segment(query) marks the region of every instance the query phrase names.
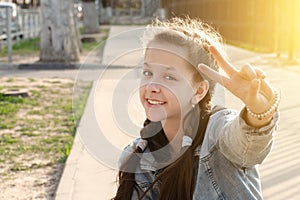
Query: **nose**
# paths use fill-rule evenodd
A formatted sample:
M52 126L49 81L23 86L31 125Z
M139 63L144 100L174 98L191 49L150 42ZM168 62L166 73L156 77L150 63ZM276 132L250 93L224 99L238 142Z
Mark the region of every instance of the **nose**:
M156 83L151 82L147 84L146 87L147 91L148 91L152 93L159 93L161 90L161 86L160 85Z

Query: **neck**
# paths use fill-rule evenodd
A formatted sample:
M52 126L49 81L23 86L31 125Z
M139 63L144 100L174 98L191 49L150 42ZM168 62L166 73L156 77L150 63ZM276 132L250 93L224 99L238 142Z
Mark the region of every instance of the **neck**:
M163 120L162 123L163 129L166 135L166 136L170 142L174 139L179 132L180 128L180 119L165 119L167 120Z
M183 134L182 127L179 125L181 124L181 120L179 119L169 119L162 121L162 123L163 129L168 140L169 141L173 151L175 151L172 153L175 153L181 149L182 140Z

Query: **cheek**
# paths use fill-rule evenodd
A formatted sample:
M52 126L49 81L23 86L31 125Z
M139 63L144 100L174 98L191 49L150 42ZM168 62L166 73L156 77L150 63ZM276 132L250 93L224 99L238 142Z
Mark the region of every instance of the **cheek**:
M173 90L173 94L171 95L175 96L172 98L175 99L177 104L180 104L181 107L184 108L191 103L191 99L193 95L193 89L192 91L191 87L181 86L183 87L174 88Z
M175 106L179 109L183 111L188 108L191 103L191 98L189 98L189 96L184 93L180 94L179 93L176 97L176 99L174 99L174 103L177 104L173 106Z

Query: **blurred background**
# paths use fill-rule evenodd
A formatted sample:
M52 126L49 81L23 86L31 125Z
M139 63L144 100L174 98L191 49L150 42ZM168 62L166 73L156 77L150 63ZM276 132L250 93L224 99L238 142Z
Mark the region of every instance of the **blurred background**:
M84 14L83 3L92 3L96 9L96 13L92 13L92 17L97 18L98 24L146 24L154 17L158 17L164 19L175 15L178 16L188 15L191 17L197 17L214 26L223 36L227 43L235 45L260 52L275 53L279 56L285 54L291 59L300 56L300 1L292 0L264 0L266 1L257 0L160 0L67 0L73 4L74 15L80 27L80 22L84 21ZM31 37L29 31L35 25L41 23L37 14L40 10L41 5L41 0L0 0L0 2L10 2L14 4L12 19L12 31L15 37ZM5 12L1 8L0 15L0 39L5 39ZM29 25L31 20L34 25ZM89 10L85 12L91 13Z
M263 194L265 199L300 199L300 160L298 154L300 150L299 121L300 104L299 106L300 44L300 0L140 0L0 0L0 192L0 199L51 199L62 200L111 198L115 192L115 171L95 160L78 140L73 143L78 124L85 108L94 111L93 103L84 104L91 93L105 101L105 109L96 109L98 117L105 120L110 136L121 142L120 137L110 133L120 131L115 123L112 112L109 106L119 79L132 70L129 66L135 66L139 57L131 51L140 48L141 30L155 18L165 20L173 16L188 16L201 19L211 25L220 32L224 39L229 57L236 66L248 63L258 66L267 73L271 83L282 89L281 118L280 127L273 152L261 168ZM75 81L79 82L78 86L82 101L75 108L80 108L75 121L72 111L73 89ZM120 62L105 71L105 76L99 75L111 60L120 55L126 57L126 62L119 57L115 63ZM88 133L97 125L91 125L91 120L83 120L80 131ZM228 106L234 108L242 103L228 95ZM23 90L33 94L23 98L6 96L22 94ZM129 79L130 83L138 81L139 73ZM127 90L122 90L122 95L129 94L128 85L124 84ZM101 78L101 88L96 90L97 80ZM81 69L81 78L76 75L83 65L87 68ZM68 87L68 92L61 90ZM89 119L89 113L84 115ZM47 105L53 101L52 106ZM63 116L66 120L58 118ZM109 157L113 157L109 151Z
M250 48L268 52L275 52L279 54L287 54L291 57L300 55L300 1L292 0L266 0L264 1L258 0L191 0L161 0L162 5L166 10L167 15L171 16L173 12L176 15L188 15L191 17L198 17L212 24L216 27L229 43L236 44Z

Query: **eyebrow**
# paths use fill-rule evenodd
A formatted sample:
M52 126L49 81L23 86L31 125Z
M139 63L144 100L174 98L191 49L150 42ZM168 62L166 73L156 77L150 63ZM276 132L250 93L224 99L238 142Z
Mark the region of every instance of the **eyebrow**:
M154 66L157 65L161 67L167 68L165 69L167 70L175 70L175 68L167 65L157 64L153 64ZM151 68L151 65L149 63L145 62L144 61L144 65Z

